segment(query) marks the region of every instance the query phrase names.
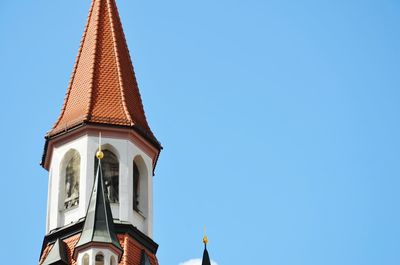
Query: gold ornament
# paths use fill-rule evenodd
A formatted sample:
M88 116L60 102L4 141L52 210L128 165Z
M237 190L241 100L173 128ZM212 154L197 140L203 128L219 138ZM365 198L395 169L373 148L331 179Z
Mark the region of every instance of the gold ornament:
M209 237L205 236L203 238L203 242L206 246L207 245L209 241L208 242L208 238Z
M96 157L100 160L104 158L104 154L101 149L98 151L97 150Z

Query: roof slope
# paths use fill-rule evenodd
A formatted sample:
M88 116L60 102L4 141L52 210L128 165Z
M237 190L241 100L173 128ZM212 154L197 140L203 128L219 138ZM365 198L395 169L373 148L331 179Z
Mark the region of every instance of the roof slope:
M116 4L114 0L92 0L92 4L74 68L60 116L49 133L50 137L83 123L95 123L127 126L136 128L151 139L157 141L147 122L133 67Z
M46 265L65 264L69 264L66 250L66 246L65 243L58 238L54 244L46 258L43 262L42 265Z
M75 252L80 251L78 250L92 243L103 243L112 245L122 253L123 250L117 238L114 228L114 224L110 206L107 196L105 194L104 184L100 159L99 162L96 177L91 196L82 232L80 238L75 247Z

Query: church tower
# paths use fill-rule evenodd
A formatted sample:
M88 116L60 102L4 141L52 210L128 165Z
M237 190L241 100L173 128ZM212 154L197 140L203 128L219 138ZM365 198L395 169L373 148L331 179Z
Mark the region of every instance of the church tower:
M46 232L40 256L39 264L100 265L158 265L156 253L158 246L152 239L153 233L153 196L152 179L158 157L162 148L148 125L115 0L92 0L86 26L61 112L52 129L47 133L42 164L49 174Z

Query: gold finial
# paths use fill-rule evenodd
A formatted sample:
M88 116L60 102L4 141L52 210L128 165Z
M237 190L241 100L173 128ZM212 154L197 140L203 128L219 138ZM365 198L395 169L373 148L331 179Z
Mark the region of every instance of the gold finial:
M101 131L99 134L99 149L96 154L96 156L99 160L103 159L104 155L104 154L101 149Z
M104 154L100 149L98 152L97 150L96 156L99 160L103 159L104 155Z
M209 237L205 236L203 238L203 242L206 246L207 245L209 241L208 242L208 238Z
M207 245L209 241L207 236L206 233L206 226L204 229L204 233L203 242L206 246Z

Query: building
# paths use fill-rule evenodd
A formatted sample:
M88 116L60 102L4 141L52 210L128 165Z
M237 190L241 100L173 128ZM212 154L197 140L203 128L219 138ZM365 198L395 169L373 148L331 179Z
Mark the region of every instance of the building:
M49 173L46 233L40 255L39 265L59 264L80 265L158 265L156 254L158 246L152 239L153 233L153 192L152 183L153 173L162 147L148 125L115 0L92 0L91 6L77 58L61 112L53 127L46 136L42 165ZM202 264L210 264L206 248L206 257Z

